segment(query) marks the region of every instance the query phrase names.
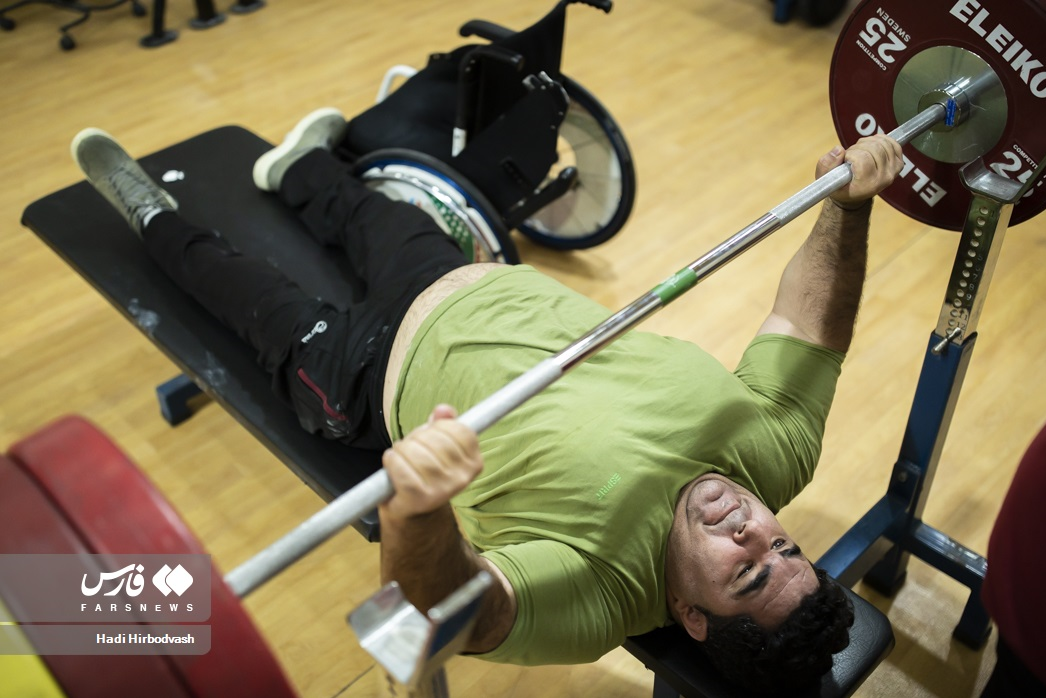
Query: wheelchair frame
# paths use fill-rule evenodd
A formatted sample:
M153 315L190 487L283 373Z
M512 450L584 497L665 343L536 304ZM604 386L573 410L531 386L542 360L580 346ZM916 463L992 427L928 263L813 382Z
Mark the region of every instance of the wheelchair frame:
M465 76L475 62L492 60L522 65L522 57L493 43L476 47L463 61L458 88L456 121L451 145L445 155L435 155L410 148L382 148L362 154L356 162L356 173L373 188L423 207L457 240L470 260L518 263L519 256L510 233L513 228L540 245L559 250L584 249L600 244L614 236L624 225L632 211L636 190L636 176L631 152L619 126L601 102L580 84L563 74L556 82L543 73L522 78L529 89L545 89L554 84L565 93L566 107L559 129L555 162L537 188L507 209L493 205L477 178L470 179L455 168L454 159L469 135L476 89ZM490 22L474 19L460 27L461 36L478 36L494 43L512 36L515 32ZM410 66L394 65L384 75L376 100L380 104L391 94L397 78L411 79L420 72ZM610 12L610 0L560 0L553 13L576 1Z

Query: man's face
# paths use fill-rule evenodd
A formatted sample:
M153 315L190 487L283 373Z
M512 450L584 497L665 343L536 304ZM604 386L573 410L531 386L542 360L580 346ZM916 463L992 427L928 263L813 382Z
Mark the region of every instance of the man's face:
M680 570L682 579L668 579L672 593L687 605L700 607L718 616L750 615L757 624L770 629L776 628L799 604L804 597L816 590L819 582L811 565L768 508L746 489L718 475L706 475L684 488L677 506L670 543L670 554L676 557L674 568Z

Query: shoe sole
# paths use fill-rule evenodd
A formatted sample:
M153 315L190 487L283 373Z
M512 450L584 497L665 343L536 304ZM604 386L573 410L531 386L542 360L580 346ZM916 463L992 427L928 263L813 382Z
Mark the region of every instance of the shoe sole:
M70 146L71 155L75 161L83 170L79 156L79 147L82 142L93 136L100 136L114 142L116 141L110 134L98 128L92 127L81 130L73 139Z
M261 156L255 163L252 174L255 185L258 189L265 191L274 191L268 180L268 175L276 163L299 147L307 134L308 130L325 119L334 117L341 121L343 133L345 122L345 116L336 108L324 108L316 111L306 117L296 125L292 131L286 136L281 144ZM336 137L341 137L339 132Z
M122 146L106 131L95 127L87 127L75 135L70 145L71 156L90 183L90 177L83 165L79 155L79 150L82 143L92 137L101 137L113 143L115 147L124 153L131 164L140 170L142 166L123 150ZM142 170L143 175L152 182L163 196L168 206L175 212L180 208L176 199L165 189L158 184L146 173Z

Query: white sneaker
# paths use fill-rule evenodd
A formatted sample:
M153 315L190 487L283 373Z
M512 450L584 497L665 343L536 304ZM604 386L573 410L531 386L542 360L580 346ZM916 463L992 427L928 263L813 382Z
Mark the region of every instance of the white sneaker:
M120 213L140 237L144 219L159 211L175 211L178 207L176 200L167 192L156 184L108 133L96 128L87 128L76 135L71 144L72 156L85 175L88 182Z
M263 191L277 191L287 170L305 154L315 148L331 149L342 138L347 125L344 115L335 108L322 108L305 116L284 139L280 145L262 155L256 162L253 169L254 184Z

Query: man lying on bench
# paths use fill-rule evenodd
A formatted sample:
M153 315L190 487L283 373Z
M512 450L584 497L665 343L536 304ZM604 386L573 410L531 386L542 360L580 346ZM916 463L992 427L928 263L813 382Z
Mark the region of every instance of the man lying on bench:
M293 208L316 241L341 247L366 285L365 299L342 311L301 291L270 263L241 255L217 233L182 219L173 200L106 133L88 128L73 141L73 154L91 184L123 215L158 264L177 284L253 346L277 393L291 405L305 429L359 447L378 449L397 493L381 507L383 578L398 580L410 601L424 611L485 568L499 581L489 590L467 650L486 659L526 664L589 662L635 636L675 621L686 629L728 678L755 691L808 687L831 667L831 655L846 645L853 612L843 591L808 561L774 516L812 478L841 363L850 344L864 279L870 199L892 182L902 166L899 144L883 136L866 138L845 152L838 147L817 162L818 175L846 160L854 166L853 182L826 201L811 234L784 271L772 312L732 373L692 343L633 330L478 437L455 419L455 409L474 404L604 320L609 311L527 266L468 265L456 244L423 210L370 191L331 151L344 132L345 120L335 109L311 113L254 166L255 183Z

